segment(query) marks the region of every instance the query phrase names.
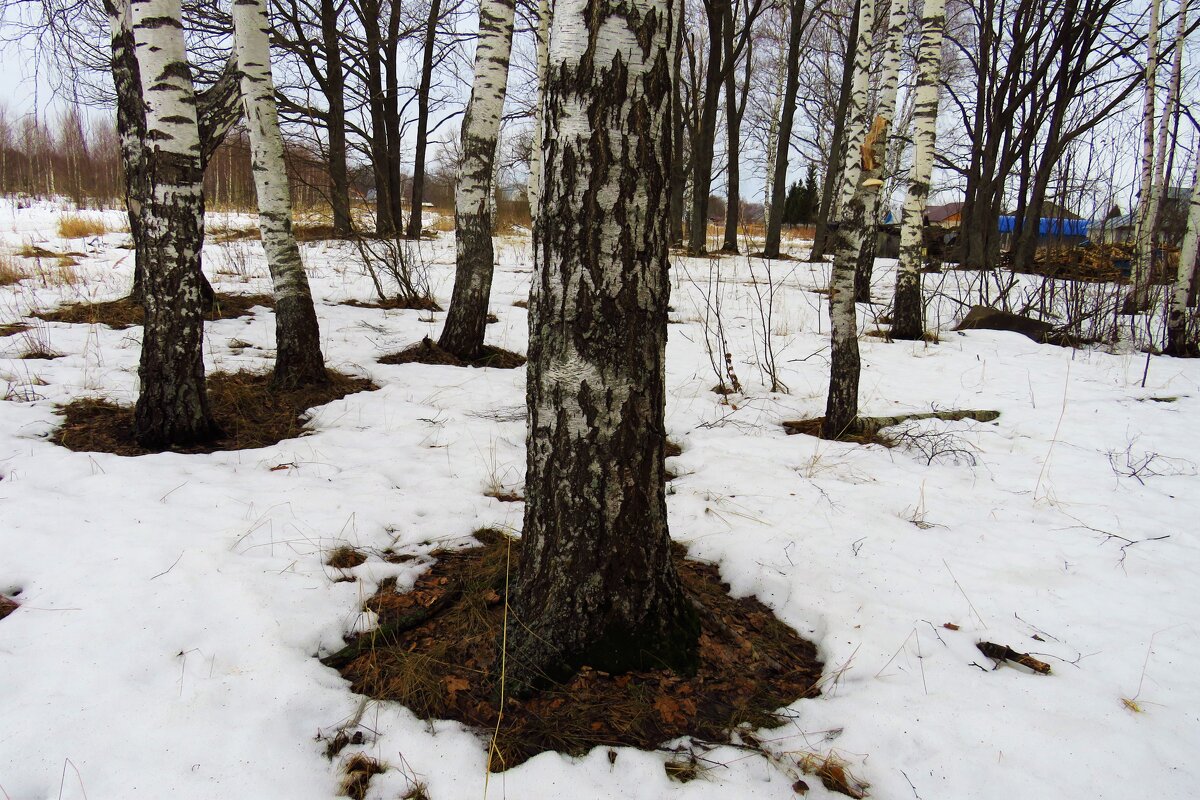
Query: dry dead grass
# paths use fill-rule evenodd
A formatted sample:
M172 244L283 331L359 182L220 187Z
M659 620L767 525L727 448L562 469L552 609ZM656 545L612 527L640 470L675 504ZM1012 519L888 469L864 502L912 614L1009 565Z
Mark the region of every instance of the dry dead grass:
M470 360L461 358L442 348L427 336L423 341L404 350L380 357L379 363L393 365L415 363L464 367L490 367L502 369L513 369L523 366L526 362L526 358L519 354L496 347L484 346L483 353L479 358Z
M16 259L12 255L5 253L0 253L0 286L5 286L14 284L30 276L29 274Z
M144 312L142 306L128 297L119 300L91 303L82 302L67 304L53 311L35 313L32 315L45 321L81 324L104 324L117 330L144 324ZM247 295L217 292L213 308L204 317L209 321L247 316L255 306L274 308L274 298L269 295Z
M307 410L357 392L377 389L369 380L329 370L328 385L281 391L271 389L271 373L218 373L208 376L207 385L209 403L213 417L223 434L215 442L184 449L183 452L197 453L258 448L306 435ZM138 446L133 437L133 408L97 398L84 398L58 408L65 421L51 436L51 441L76 452L104 452L127 456L136 456L154 452Z
M438 550L433 555L436 561L409 592L398 593L392 578L364 606L379 615L380 628L355 638L346 649L323 659L351 681L353 690L371 697L399 701L423 719L454 719L495 735L489 769L502 772L547 749L578 756L597 746L631 746L650 749L687 734L709 741L728 740L729 731L744 723L753 728L774 727L785 721L774 712L801 697L816 695L822 668L814 647L774 617L770 610L753 598L732 598L714 566L686 560L681 547L673 552L681 578L700 615L699 670L691 677L656 669L614 676L585 667L564 684L551 684L527 697L505 699L500 717L500 640L505 618L510 565L519 563L520 542L495 529L475 532L483 547Z
M68 239L84 238L106 235L110 230L102 216L77 214L62 214L58 220L57 229L59 236Z
M349 757L343 765L343 778L338 795L352 798L352 800L362 800L366 797L370 781L373 776L384 772L386 768L376 759L361 753L355 753Z

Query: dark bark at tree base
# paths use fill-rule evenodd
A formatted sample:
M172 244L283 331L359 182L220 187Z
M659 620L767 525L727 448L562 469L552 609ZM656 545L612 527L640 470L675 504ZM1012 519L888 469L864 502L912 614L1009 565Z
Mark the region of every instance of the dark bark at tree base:
M875 226L871 225L863 240L856 264L854 282L855 302L867 304L872 303L871 294L871 286L873 278L873 270L877 243Z
M321 386L329 384L329 377L324 362L320 344L319 325L311 297L306 294L295 294L277 299L275 308L277 349L272 385L274 389L289 390L309 386Z
M924 336L924 307L920 275L903 271L898 274L895 294L890 337L897 340L921 340Z

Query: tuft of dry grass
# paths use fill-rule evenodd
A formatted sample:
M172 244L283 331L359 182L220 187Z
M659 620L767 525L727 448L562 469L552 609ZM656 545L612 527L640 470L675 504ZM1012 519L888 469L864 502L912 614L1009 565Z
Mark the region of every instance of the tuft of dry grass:
M349 757L343 765L343 778L340 789L339 795L349 797L353 800L364 800L372 777L385 771L386 767L376 759L361 753L355 753Z
M353 547L348 545L341 545L331 551L326 561L327 565L336 569L350 569L359 566L367 560L366 556Z
M64 214L59 217L57 227L59 236L67 239L86 238L96 236L103 236L109 232L109 227L101 216L74 214Z
M117 330L144 324L144 311L141 305L127 296L118 300L92 303L82 302L67 304L53 311L35 313L32 315L45 321L83 324L104 324ZM204 315L207 321L235 318L248 315L255 306L274 308L274 298L269 295L249 295L226 293L217 293L213 307Z
M0 286L5 286L14 284L31 276L15 258L9 254L5 253L0 253Z
M0 324L0 337L13 336L29 330L31 326L23 322L8 323Z
M441 312L443 308L431 297L409 299L398 297L394 297L383 300L362 301L355 299L347 300L340 304L353 307L391 310L404 309Z
M377 389L371 381L328 370L329 384L277 392L271 386L272 375L245 372L212 374L207 379L208 398L213 417L223 434L214 442L185 449L181 452L197 453L258 448L307 434L307 410L357 392ZM152 452L139 446L133 438L133 409L95 398L84 398L58 408L65 421L51 436L51 441L76 452L106 452L126 456L136 456Z
M425 337L422 341L401 351L383 356L377 360L382 364L395 365L414 363L463 367L489 367L501 369L514 369L524 365L527 361L524 356L510 351L484 345L481 357L474 359L463 359L443 349L429 337Z
M804 773L817 776L828 791L836 792L858 800L865 798L869 784L853 775L849 770L847 762L831 752L823 756L815 753L804 753L799 760L799 766Z

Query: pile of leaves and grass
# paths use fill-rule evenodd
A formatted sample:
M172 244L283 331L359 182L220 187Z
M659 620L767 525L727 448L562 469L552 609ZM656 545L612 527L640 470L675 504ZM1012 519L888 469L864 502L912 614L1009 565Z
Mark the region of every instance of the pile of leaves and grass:
M144 310L140 303L128 296L117 300L100 302L77 302L64 305L52 311L36 312L32 315L45 321L81 324L103 324L115 329L122 329L142 325L144 321ZM254 307L274 308L273 296L262 294L249 295L230 293L216 293L213 304L203 317L209 321L235 318L249 315Z
M394 296L388 298L365 301L354 299L343 301L341 305L362 308L389 310L417 310L435 312L440 312L444 310L432 297L412 297Z
M484 345L481 349L481 356L471 359L464 359L446 350L427 336L422 341L401 351L383 356L377 360L382 364L395 365L415 363L464 367L489 367L501 369L513 369L523 366L527 359L520 354L500 348Z
M179 450L179 452L200 453L258 448L306 435L307 410L358 392L379 388L369 380L328 369L329 382L325 385L286 390L272 389L272 374L246 372L218 373L208 376L206 384L211 413L223 434L213 442ZM152 452L138 445L133 436L133 408L97 398L84 398L58 408L64 423L51 435L51 441L76 452L104 452L127 456L143 455Z
M777 712L800 698L817 696L822 667L814 646L782 623L757 599L731 597L715 566L686 559L681 547L673 555L686 591L701 610L700 666L695 676L682 676L663 669L613 675L584 667L571 679L522 698L502 697L501 644L506 624L516 624L506 616L506 587L518 559L521 542L495 529L475 533L482 546L434 551L434 562L409 592L397 593L394 580L384 582L364 606L378 615L379 627L354 639L344 649L322 659L352 682L353 691L374 698L399 702L424 719L455 719L494 737L490 760L491 771L503 771L547 750L579 756L597 746L630 746L649 750L684 735L707 741L729 741L733 729L774 727L786 721Z

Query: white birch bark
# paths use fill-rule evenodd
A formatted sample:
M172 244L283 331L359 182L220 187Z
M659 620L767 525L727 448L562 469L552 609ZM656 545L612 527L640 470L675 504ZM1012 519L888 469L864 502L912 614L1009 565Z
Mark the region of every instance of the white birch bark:
M666 326L670 285L668 261L671 151L672 57L679 22L673 0L630 0L620 5L596 5L589 0L557 0L552 24L545 103L544 186L534 230L535 271L530 306L526 503L519 574L511 607L516 623L509 628L509 684L524 688L543 675L556 681L584 663L614 673L653 664L685 671L695 660L698 622L670 559L663 472Z
M859 27L855 53L855 64L847 119L842 184L837 207L843 210L857 187L861 168L861 147L869 128L869 88L871 64L875 50L873 46L874 42L875 0L861 0L859 12Z
M856 55L856 70L850 104L851 110L843 188L841 217L833 236L834 261L830 285L831 355L831 376L823 433L826 438L836 438L853 432L858 415L858 390L860 373L855 298L855 271L864 236L873 228L874 207L878 200L888 129L895 106L901 43L907 11L907 0L893 0L885 44L879 98L875 120L868 127L868 79L872 56L870 32L873 26L874 8L871 0L864 0L861 7L859 43L862 49Z
M515 0L481 0L479 26L472 91L462 125L462 156L456 192L456 273L453 294L439 345L457 355L469 359L481 356L494 266L492 237L497 144L506 94L515 10Z
M543 112L545 89L548 72L550 25L553 9L550 0L539 0L537 8L538 20L536 53L537 75L537 86L534 129L527 194L532 218L537 218L542 185L544 125Z
M1189 330L1190 315L1188 302L1190 290L1195 278L1197 257L1200 250L1200 146L1195 153L1194 174L1185 234L1181 247L1177 272L1173 288L1171 306L1168 318L1168 337L1166 353L1179 356L1200 356L1200 342L1196 341L1196 330Z
M234 0L232 8L235 52L241 76L241 88L249 137L252 167L258 204L260 233L274 287L277 348L274 384L281 388L324 383L328 380L320 349L319 330L308 281L293 230L290 192L270 61L269 36L270 30L265 0Z
M145 112L147 192L142 211L145 274L143 339L139 370L141 389L135 411L135 437L142 446L155 449L175 445L185 445L209 439L217 432L208 410L202 354L203 312L200 285L200 254L203 238L203 211L201 148L194 87L187 58L179 0L133 0L130 12Z
M914 118L914 153L903 211L900 246L891 335L894 339L920 339L924 333L924 307L920 277L924 259L924 221L935 148L943 32L945 27L945 0L924 0L922 8L922 30L918 58Z
M1142 122L1143 130L1143 146L1140 182L1140 197L1135 227L1132 280L1133 284L1132 310L1144 305L1146 285L1148 281L1153 236L1151 212L1155 205L1154 192L1156 78L1160 0L1151 0L1145 76L1145 91Z
M764 220L769 220L771 208L776 167L779 129L779 118L782 108L786 70L782 69L778 71L773 90L770 117L768 125L766 143L766 164L764 190L763 213Z

